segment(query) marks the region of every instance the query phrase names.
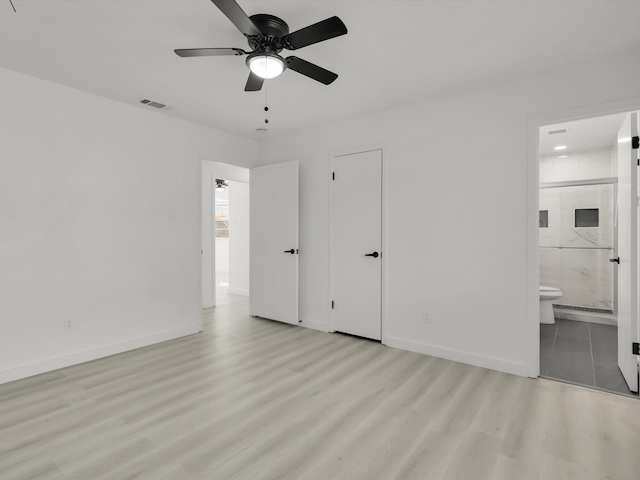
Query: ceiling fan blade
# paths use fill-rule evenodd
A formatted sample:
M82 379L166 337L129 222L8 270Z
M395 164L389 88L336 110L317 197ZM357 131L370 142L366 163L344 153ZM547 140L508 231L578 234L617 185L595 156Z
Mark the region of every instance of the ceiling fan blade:
M234 25L246 36L254 35L263 36L260 31L237 3L233 0L211 0Z
M300 58L291 56L286 58L287 66L288 68L315 80L326 85L330 84L338 78L338 75L334 73Z
M256 75L252 72L251 71L245 87L245 91L260 91L262 87L264 82L263 78Z
M333 38L343 35L347 33L347 29L343 22L336 16L335 16L322 21L291 33L283 37L284 47L290 50L294 50Z
M197 48L193 49L177 49L173 51L180 57L190 57L213 56L224 56L231 55L240 56L246 53L244 50L237 48Z

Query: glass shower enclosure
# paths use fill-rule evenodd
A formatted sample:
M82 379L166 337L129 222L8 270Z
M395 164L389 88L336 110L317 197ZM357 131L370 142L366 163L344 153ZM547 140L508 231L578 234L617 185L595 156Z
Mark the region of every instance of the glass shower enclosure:
M617 196L615 178L594 180L540 184L540 224L539 235L540 257L540 284L562 289L563 297L553 304L566 309L614 315L616 293L615 268L611 261L615 256L616 247L615 200Z

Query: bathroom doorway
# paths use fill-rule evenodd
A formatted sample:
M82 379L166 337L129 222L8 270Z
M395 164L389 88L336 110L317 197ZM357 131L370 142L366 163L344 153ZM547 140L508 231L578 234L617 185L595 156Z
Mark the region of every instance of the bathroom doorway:
M624 112L609 115L545 125L539 128L539 220L538 239L540 315L539 333L540 345L540 376L626 395L637 395L637 357L631 356L631 346L637 339L637 300L627 289L631 280L637 292L637 202L632 202L637 196L637 190L628 191L628 176L633 172L635 189L638 176L635 156L631 167L621 142L632 139L620 134L626 122L637 114ZM627 221L632 208L635 216L632 222ZM631 360L636 370L628 368ZM627 333L626 325L634 326ZM633 270L633 280L627 273ZM632 255L627 253L634 244ZM633 229L633 236L629 230L630 223ZM620 257L625 265L620 268ZM628 348L628 353L619 349Z

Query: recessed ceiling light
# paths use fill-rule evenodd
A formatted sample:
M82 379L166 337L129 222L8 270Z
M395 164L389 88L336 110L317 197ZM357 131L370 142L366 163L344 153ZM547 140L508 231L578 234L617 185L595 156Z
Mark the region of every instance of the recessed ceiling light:
M554 150L558 151L567 149L567 146L565 145L559 145L555 147L554 146Z
M256 128L256 132L259 133L267 133L267 129L265 128Z
M567 155L561 155L556 158L563 159L561 158L566 158L569 156Z

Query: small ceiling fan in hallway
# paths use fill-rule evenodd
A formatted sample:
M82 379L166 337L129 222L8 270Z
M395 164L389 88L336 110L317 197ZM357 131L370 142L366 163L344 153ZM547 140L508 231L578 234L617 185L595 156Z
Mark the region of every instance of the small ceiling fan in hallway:
M246 63L251 71L244 91L260 91L265 79L274 78L288 68L326 85L334 82L338 75L314 64L295 56L284 58L278 54L283 50L295 50L346 34L347 29L343 22L336 16L324 20L291 33L286 22L275 16L267 14L259 14L248 16L234 0L211 0L247 39L251 51L246 51L240 48L210 48L178 49L174 50L177 55L183 57L222 56L239 56L248 55Z

